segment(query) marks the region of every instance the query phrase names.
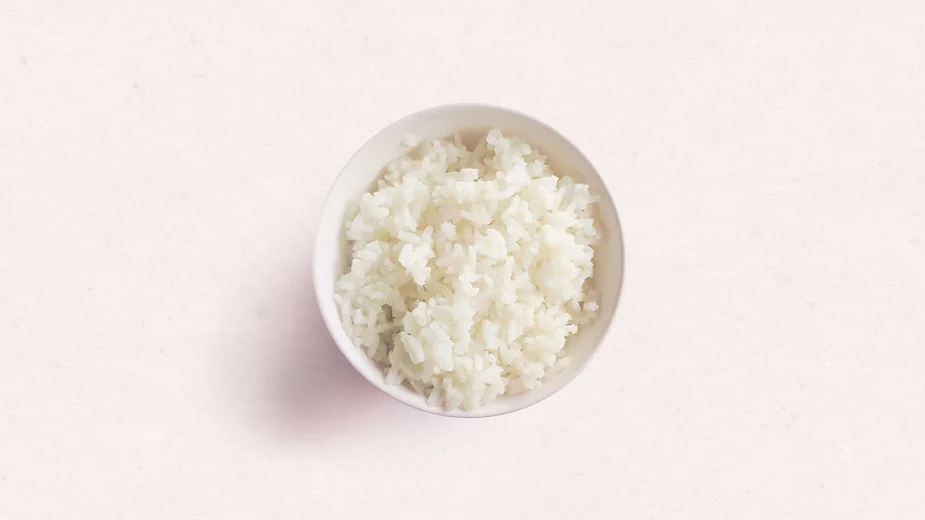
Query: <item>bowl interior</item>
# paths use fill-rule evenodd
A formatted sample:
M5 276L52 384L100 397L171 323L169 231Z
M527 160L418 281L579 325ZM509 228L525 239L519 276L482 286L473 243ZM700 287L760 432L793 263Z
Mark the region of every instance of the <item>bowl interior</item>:
M313 265L317 297L325 321L335 341L352 365L371 382L389 395L410 406L433 413L457 417L484 417L515 411L540 401L563 387L577 375L597 348L610 324L617 305L623 274L623 242L618 218L612 199L596 170L577 148L553 129L527 116L504 108L480 105L448 105L415 113L392 124L370 139L348 162L336 180L323 209L319 225ZM400 141L409 134L422 139L444 138L458 131L468 146L492 128L499 128L504 132L517 135L544 152L555 172L588 184L593 194L602 198L597 205L596 223L604 238L595 249L593 285L600 295L599 317L593 324L584 327L568 341L566 351L573 361L570 366L537 389L520 395L504 396L473 411L456 410L450 411L426 405L424 397L405 386L386 385L383 373L344 332L333 297L335 282L348 267L350 251L344 238L343 223L348 206L358 197L370 189L388 162L406 152Z

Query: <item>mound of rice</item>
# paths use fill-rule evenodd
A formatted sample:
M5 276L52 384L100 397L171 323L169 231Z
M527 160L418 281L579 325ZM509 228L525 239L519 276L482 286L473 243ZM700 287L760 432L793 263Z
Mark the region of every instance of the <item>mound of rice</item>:
M346 236L352 249L351 269L337 281L335 298L347 335L386 371L386 382L396 385L405 382L425 396L429 405L472 410L502 395L532 390L569 364L565 340L596 316L597 298L589 286L593 271L593 247L598 239L590 207L597 200L586 185L553 174L543 155L523 141L492 129L471 152L458 138L422 142L388 165L374 192L362 195L346 221Z

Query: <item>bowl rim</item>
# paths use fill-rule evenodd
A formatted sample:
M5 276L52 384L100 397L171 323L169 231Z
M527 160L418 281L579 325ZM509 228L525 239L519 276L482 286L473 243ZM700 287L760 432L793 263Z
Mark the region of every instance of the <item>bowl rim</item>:
M462 102L437 105L418 110L393 120L365 140L349 158L335 177L329 188L318 217L318 222L323 222L325 216L333 211L331 199L334 188L342 182L348 167L370 142L404 120L444 111L472 109L484 109L509 113L551 132L569 146L591 166L592 172L600 181L605 193L596 195L600 197L607 197L614 211L615 227L620 240L618 277L613 311L601 319L606 319L600 338L583 361L566 381L562 382L551 391L534 400L526 400L516 405L487 413L481 407L470 411L460 409L450 410L427 406L423 398L416 400L409 399L395 391L383 381L372 380L360 367L354 355L348 354L347 347L361 351L347 336L346 342L349 346L344 345L338 335L346 335L337 310L331 295L323 295L317 290L321 273L319 268L322 249L319 245L320 234L316 232L312 245L312 280L316 302L326 327L337 348L350 364L366 381L397 402L416 410L443 417L472 419L502 416L526 409L548 399L579 377L597 354L603 341L609 334L619 307L626 275L625 260L626 241L618 209L606 180L585 153L568 137L550 125L521 111L494 104L470 102ZM342 227L344 222L342 217L337 219ZM532 389L528 394L537 391Z

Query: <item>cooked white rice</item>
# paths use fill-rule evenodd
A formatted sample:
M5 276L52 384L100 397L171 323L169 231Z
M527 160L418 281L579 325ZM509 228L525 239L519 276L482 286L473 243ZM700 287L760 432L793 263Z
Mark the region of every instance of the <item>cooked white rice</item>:
M463 146L459 137L442 141L425 141L388 165L374 192L363 195L346 220L346 235L352 249L351 269L338 280L335 297L347 335L385 370L388 384L406 383L425 396L429 405L472 410L502 395L532 390L569 363L565 340L595 316L598 305L595 293L589 287L593 271L593 247L598 238L589 206L598 199L590 195L588 186L554 174L541 154L525 142L492 129L471 152Z

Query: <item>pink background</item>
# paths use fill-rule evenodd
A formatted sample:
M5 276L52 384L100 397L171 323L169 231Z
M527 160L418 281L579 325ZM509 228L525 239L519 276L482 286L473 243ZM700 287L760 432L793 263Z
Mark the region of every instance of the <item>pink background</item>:
M387 2L281 1L1 1L0 18L0 519L385 518L921 519L925 517L925 111L925 3L912 1L608 2L547 1ZM497 419L465 421L433 417L396 404L361 379L338 354L320 321L310 282L312 240L321 203L339 168L370 135L401 116L428 106L461 101L496 103L532 114L570 136L602 171L614 194L626 235L627 278L617 319L594 363L567 388L533 408Z

